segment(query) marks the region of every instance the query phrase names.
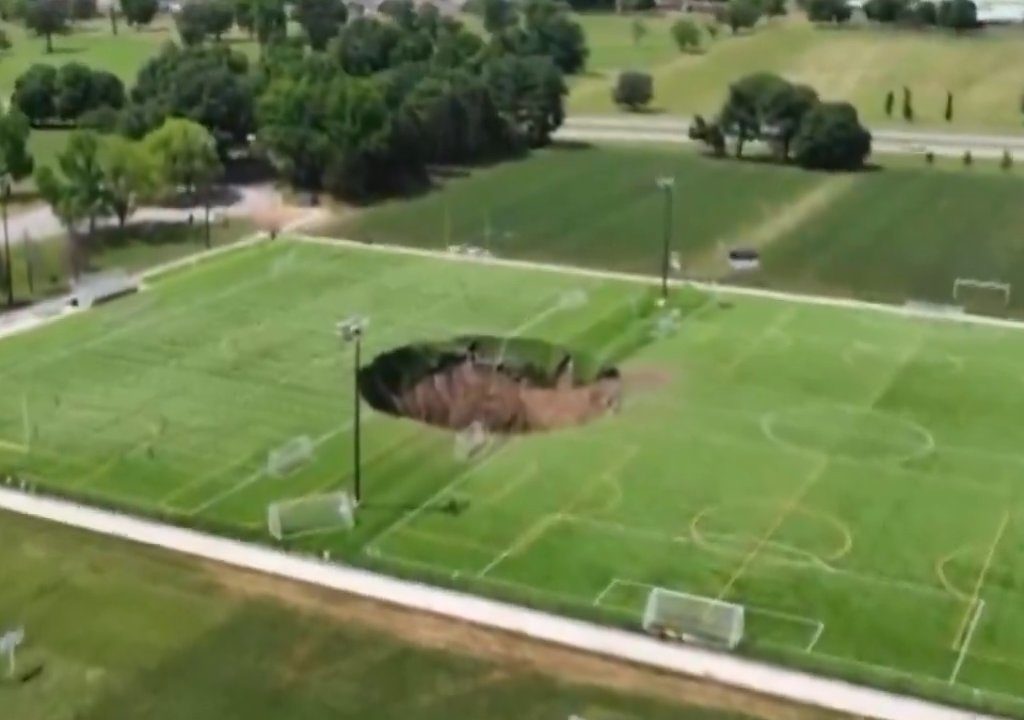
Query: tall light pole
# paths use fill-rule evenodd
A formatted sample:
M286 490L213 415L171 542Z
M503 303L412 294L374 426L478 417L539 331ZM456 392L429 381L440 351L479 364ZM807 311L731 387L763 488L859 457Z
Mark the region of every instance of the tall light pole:
M656 187L663 191L665 200L663 230L661 298L663 304L667 301L668 293L668 277L670 269L670 244L672 229L673 193L675 178L671 176L661 176L656 179Z
M354 348L353 379L353 466L354 500L357 507L361 500L361 424L360 420L361 400L359 385L359 378L361 359L361 341L368 321L365 317L353 316L337 323L336 328L337 333L344 344L352 344Z

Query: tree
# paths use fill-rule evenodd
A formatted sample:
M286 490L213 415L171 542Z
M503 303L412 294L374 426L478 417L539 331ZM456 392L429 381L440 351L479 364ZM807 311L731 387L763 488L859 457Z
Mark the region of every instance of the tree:
M960 32L968 29L972 29L978 26L976 4L970 0L943 0L939 5L937 15L937 23L941 26L950 28Z
M776 17L783 16L787 14L786 0L763 0L763 5L764 13L769 17Z
M548 144L551 134L564 122L564 98L567 92L562 72L551 58L540 56L519 57L507 56L490 61L484 68L484 82L490 89L498 110L518 140L526 147L539 147Z
M913 5L913 11L915 15L917 23L924 26L933 26L937 24L938 19L936 3L928 0L923 0Z
M110 206L118 220L118 226L123 229L127 220L141 202L153 196L159 186L159 177L157 165L153 156L141 142L133 141L116 135L104 139L100 151L100 163L104 176L109 197Z
M504 0L481 0L484 27L487 32L493 35L517 26L519 21L515 4Z
M686 18L682 18L673 23L671 27L671 32L674 40L680 51L687 52L691 52L699 49L701 41L701 32L695 22Z
M47 54L54 52L52 39L55 34L61 34L67 32L70 13L69 0L29 0L26 10L25 18L26 26L38 36L45 37Z
M158 0L120 0L120 4L122 13L129 24L137 28L137 29L150 24L157 15L159 7Z
M954 107L953 94L947 90L946 97L946 102L944 114L944 117L947 122L951 122L953 118L954 112Z
M12 105L18 109L28 118L32 125L39 126L45 123L55 115L54 97L56 93L56 84L57 70L49 65L37 64L32 66L15 81L15 88L11 99Z
M194 202L198 192L204 208L204 240L208 248L210 244L210 228L209 219L212 196L211 190L223 172L215 139L203 126L189 120L179 119L167 119L163 125L146 136L143 142L145 150L151 154L156 164L158 176L168 187L182 188Z
M635 112L648 105L653 98L653 79L649 73L634 71L627 71L619 74L617 82L613 92L613 101L618 105Z
M210 47L202 46L185 48L167 47L141 69L131 95L132 103L127 113L136 125L131 136L138 137L154 128L166 117L187 118L199 123L213 133L222 154L231 146L245 144L250 133L254 132L255 80L249 75L247 58L225 46L218 44Z
M297 0L294 11L294 18L303 29L311 47L316 50L324 50L331 39L338 35L340 29L347 19L347 11L346 6L342 0Z
M12 43L7 32L0 28L0 52L6 51L12 48Z
M912 94L908 87L904 86L903 89L903 93L902 114L905 121L909 122L913 122L914 118L914 114L912 102Z
M175 15L174 20L181 41L185 46L197 45L203 42L209 34L207 18L207 9L205 0L188 0Z
M254 0L234 0L234 11L236 24L242 29L246 31L251 38L254 33Z
M688 136L691 140L700 141L706 144L712 151L716 157L720 157L724 156L726 148L725 138L718 123L709 123L700 115L696 115L688 129Z
M786 163L789 159L791 145L801 126L804 118L819 102L817 94L810 86L785 83L773 83L765 88L765 92L757 101L758 114L760 118L761 135L774 146L779 157Z
M98 9L97 0L70 0L70 17L74 20L88 20L94 18L99 14Z
M719 114L717 122L723 133L736 139L735 152L737 158L741 157L746 141L760 139L769 121L766 110L769 98L779 96L789 91L792 86L782 78L770 73L755 73L746 76L730 85L727 98Z
M284 0L252 0L252 23L255 34L261 46L284 38L287 34L287 18Z
M4 240L4 264L8 306L13 305L14 299L13 294L12 261L9 242L8 221L8 206L13 185L31 174L33 169L33 159L27 148L30 126L27 118L17 110L10 110L0 115L0 213L2 217Z
M234 23L234 6L231 0L203 0L206 7L206 24L208 33L218 40L226 33L230 30Z
M885 107L885 113L887 117L891 118L894 107L895 97L893 91L889 90L886 95L884 109Z
M372 17L361 17L353 20L343 27L337 39L331 46L331 53L344 71L349 74L357 76L368 76L390 67L393 53L403 39L403 32L393 23L381 21Z
M309 78L295 79L286 77L273 82L262 96L258 106L258 140L260 147L266 150L272 163L296 186L316 190L321 188L325 171L330 162L332 150L326 119L326 96L329 86L329 82Z
M794 152L797 163L806 168L828 170L851 170L861 168L871 149L871 135L860 123L855 109L848 103L817 103L804 117L799 131L794 140Z
M124 89L120 79L111 73L104 71L93 71L88 67L79 63L70 63L61 67L57 72L55 84L54 112L57 118L66 121L74 121L87 112L104 106L117 109L124 105L125 97Z
M892 23L905 16L908 5L908 0L867 0L863 7L866 17L877 22L884 23Z
M554 0L526 0L523 6L524 24L523 31L517 49L519 54L530 55L545 55L551 58L561 71L566 74L574 74L584 69L589 53L582 27L568 12L566 6Z
M808 0L806 7L808 17L812 22L829 23L835 23L840 24L849 21L852 15L852 10L845 0Z
M740 30L754 27L760 18L761 12L757 4L751 0L730 0L724 11L724 21L736 35Z
M648 33L647 27L641 19L637 18L633 20L630 26L631 34L634 45L639 45L642 40Z
M84 258L92 244L97 219L111 211L110 197L103 171L99 162L99 140L92 131L75 131L70 137L66 148L57 158L60 176L49 166L40 167L36 173L36 183L40 193L68 229L73 249L73 266L76 276L84 267ZM81 220L87 220L87 228L84 246L80 245L75 226Z
M379 12L390 19L401 28L408 31L417 29L417 11L414 3L410 0L383 0L379 6Z

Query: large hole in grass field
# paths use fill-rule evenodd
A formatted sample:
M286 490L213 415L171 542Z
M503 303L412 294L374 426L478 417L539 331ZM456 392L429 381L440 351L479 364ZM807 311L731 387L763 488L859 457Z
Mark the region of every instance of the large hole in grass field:
M452 340L411 344L381 354L359 372L360 394L375 410L441 427L462 430L475 425L494 433L524 433L577 425L598 418L619 405L622 384L616 367L602 365L589 355L543 341L489 336L464 336Z

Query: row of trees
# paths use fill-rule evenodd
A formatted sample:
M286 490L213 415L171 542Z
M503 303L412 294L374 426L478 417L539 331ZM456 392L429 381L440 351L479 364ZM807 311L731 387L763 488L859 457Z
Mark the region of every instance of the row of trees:
M410 0L386 0L384 17L347 18L342 0L299 0L294 10L316 26L315 18L331 17L340 23L333 37L270 37L256 63L207 34L192 45L167 45L141 69L130 93L112 85L110 76L71 64L59 69L35 66L18 81L13 103L36 125L66 121L138 141L159 127L167 117L191 120L207 129L221 158L256 147L297 186L359 198L404 190L427 179L427 166L436 163L469 163L511 156L545 144L564 118L565 73L582 69L588 55L581 29L569 16L567 6L552 0L528 0L520 5L487 0L482 9L488 33L482 37L428 4L416 7ZM248 8L253 32L260 34L260 16L278 0L239 0L233 9Z
M933 26L946 27L959 31L978 27L976 4L971 0L868 0L863 7L865 15L869 19L879 23L918 26ZM832 23L841 24L851 20L852 10L846 0L804 0L804 7L810 20L821 23Z
M38 64L32 66L16 80L11 100L12 105L20 110L34 126L75 123L88 113L104 108L115 110L122 108L126 100L124 87L119 78L108 71L94 70L80 63L69 63L57 69L50 65Z
M774 74L758 73L744 77L730 86L728 96L717 117L709 122L700 116L696 117L689 133L691 138L705 142L716 155L725 155L727 143L732 141L736 158L742 157L746 144L755 141L769 145L776 159L782 162L794 161L801 166L814 169L849 170L860 168L870 153L871 135L860 123L855 108L848 103L821 102L813 89L805 85L793 84Z

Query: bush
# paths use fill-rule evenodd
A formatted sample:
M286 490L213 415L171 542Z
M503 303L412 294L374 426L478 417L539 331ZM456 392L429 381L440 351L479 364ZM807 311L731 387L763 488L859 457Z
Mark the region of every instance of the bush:
M751 0L731 0L722 13L722 21L729 26L735 35L739 30L754 27L757 23L761 16L760 6Z
M971 152L968 150L964 152L962 159L963 165L966 167L970 167L973 163L973 157Z
M709 20L705 25L705 30L710 38L713 40L717 38L721 30L719 23L714 20ZM1024 107L1024 96L1022 96L1022 107Z
M1004 150L1002 156L1000 167L1004 170L1010 170L1013 165L1013 159L1012 155L1008 150Z
M699 49L701 41L701 31L693 20L683 18L676 21L671 28L671 33L676 44L680 51L687 52L691 52Z
M928 165L933 165L935 160L935 155L933 151L927 151L925 154L925 160Z
M120 121L120 115L119 111L109 106L104 105L90 110L84 113L78 118L77 127L87 129L102 133L113 133L118 129Z
M627 71L620 74L613 92L613 102L632 111L636 111L648 105L653 98L653 79L649 73L634 71Z
M51 119L55 114L54 98L56 90L57 71L54 67L44 64L37 64L32 66L16 79L11 103L23 113L33 125L38 126Z
M806 8L808 19L814 22L825 23L845 23L852 17L852 10L845 0L808 0Z
M835 103L826 102L817 104L804 115L794 141L795 160L804 168L830 170L851 170L861 168L871 149L871 135L860 123L855 108L848 103Z
M976 4L970 0L945 0L938 6L937 19L938 25L960 31L978 27Z
M886 23L893 23L902 17L908 5L907 0L868 0L864 5L864 13L868 18L877 22Z

